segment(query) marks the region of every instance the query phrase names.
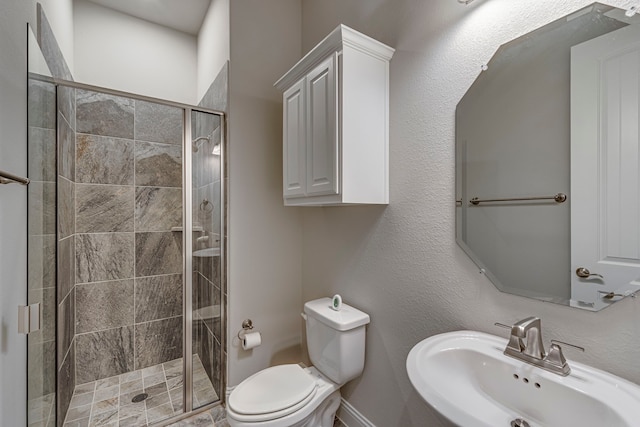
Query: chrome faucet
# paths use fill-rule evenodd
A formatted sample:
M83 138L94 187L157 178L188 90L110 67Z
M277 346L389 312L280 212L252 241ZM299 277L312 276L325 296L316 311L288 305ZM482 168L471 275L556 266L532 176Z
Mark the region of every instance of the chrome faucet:
M496 323L497 326L505 327L511 329L511 334L507 345L503 354L539 367L548 371L564 376L570 374L570 368L562 352L562 349L559 344L568 345L584 352L584 348L559 341L553 340L548 354L546 354L542 340L541 325L541 320L536 317L529 317L518 322L511 326Z
M519 353L522 353L536 359L543 359L545 356L544 346L542 341L541 328L541 320L536 317L529 317L514 324L511 328L511 339L507 348L511 348ZM518 341L518 345L512 345L512 340L513 342L515 337ZM522 341L526 339L526 343L524 346Z

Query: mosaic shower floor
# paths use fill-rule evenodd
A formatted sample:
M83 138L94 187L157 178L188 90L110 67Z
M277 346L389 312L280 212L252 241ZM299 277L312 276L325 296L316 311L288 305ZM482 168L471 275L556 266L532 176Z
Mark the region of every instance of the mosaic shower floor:
M76 386L65 420L64 427L122 427L135 426L144 427L179 414L183 412L183 362L181 358L166 363ZM193 361L194 407L200 407L219 399L198 356L194 355ZM131 399L145 392L149 396L143 401L135 402Z

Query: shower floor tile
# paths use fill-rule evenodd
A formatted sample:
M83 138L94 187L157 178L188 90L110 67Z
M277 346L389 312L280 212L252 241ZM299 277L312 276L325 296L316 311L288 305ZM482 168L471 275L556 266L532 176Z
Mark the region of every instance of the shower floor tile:
M183 363L181 358L168 362L89 383L79 385L75 388L63 427L96 427L100 426L113 427L144 427L179 414L183 413ZM200 407L219 399L209 379L198 355L193 356L193 382L194 386L193 401L194 408ZM135 397L143 393L147 394L146 400L138 401Z

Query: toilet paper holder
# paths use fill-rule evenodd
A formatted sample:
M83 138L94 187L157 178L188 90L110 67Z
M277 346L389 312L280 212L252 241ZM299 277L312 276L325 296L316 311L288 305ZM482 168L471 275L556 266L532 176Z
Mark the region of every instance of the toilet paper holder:
M238 339L242 341L243 339L244 334L246 334L246 333L254 328L253 323L251 319L245 319L242 323L242 328L237 334Z

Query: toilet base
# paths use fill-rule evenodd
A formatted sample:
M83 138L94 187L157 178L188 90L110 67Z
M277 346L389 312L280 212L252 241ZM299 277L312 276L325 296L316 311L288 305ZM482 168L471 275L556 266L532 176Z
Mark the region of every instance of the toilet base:
M283 424L277 427L333 427L336 413L340 403L341 396L339 390L337 390L330 395L309 417L291 426Z

